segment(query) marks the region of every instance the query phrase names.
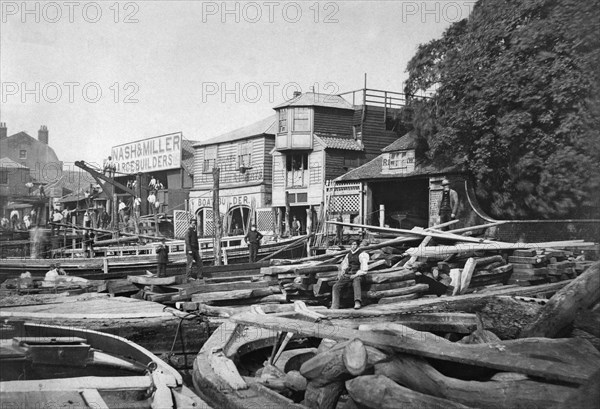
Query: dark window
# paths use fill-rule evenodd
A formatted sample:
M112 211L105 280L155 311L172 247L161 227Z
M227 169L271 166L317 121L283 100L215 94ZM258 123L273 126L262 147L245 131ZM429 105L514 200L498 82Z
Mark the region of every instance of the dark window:
M20 150L19 153L19 159L27 159L27 151L25 150Z
M279 132L287 132L287 110L285 109L281 109L279 112Z
M8 172L6 171L0 171L0 184L8 184Z

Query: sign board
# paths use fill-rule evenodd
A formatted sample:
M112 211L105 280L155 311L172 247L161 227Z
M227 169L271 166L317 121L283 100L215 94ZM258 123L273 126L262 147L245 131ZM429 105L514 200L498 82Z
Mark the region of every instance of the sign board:
M152 172L173 169L181 168L182 146L183 135L179 132L155 137L139 141L132 142L116 146L111 149L111 155L116 167L117 172L132 174Z

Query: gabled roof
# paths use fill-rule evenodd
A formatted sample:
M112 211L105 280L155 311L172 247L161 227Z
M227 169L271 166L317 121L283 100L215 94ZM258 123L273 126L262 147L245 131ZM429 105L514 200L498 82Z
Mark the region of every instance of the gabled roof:
M288 107L306 107L315 106L332 108L353 110L354 109L353 105L340 96L336 95L307 92L299 95L274 107L273 109L278 109Z
M416 162L414 171L409 173L400 174L394 173L383 173L382 170L383 158L384 154L382 154L358 168L352 170L334 180L339 181L350 181L386 179L398 179L419 176L453 173L458 171L458 166L440 167L428 160L424 159Z
M389 152L403 150L414 149L417 147L416 136L415 131L410 131L395 141L391 144L382 149L382 152Z
M276 128L276 115L272 115L267 118L246 126L207 140L194 143L192 147L196 147L232 142L256 136L265 135L275 135Z
M364 149L362 144L350 137L345 138L336 136L328 136L316 134L315 135L316 140L327 149L338 149L342 150L363 151Z
M25 169L29 169L28 167L18 163L7 157L4 157L0 159L0 167L5 168L12 168Z

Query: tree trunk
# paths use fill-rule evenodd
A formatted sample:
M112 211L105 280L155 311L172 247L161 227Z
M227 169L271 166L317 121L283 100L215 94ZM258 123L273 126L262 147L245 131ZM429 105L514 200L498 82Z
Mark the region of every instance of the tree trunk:
M419 409L423 408L438 409L465 409L468 407L461 404L455 403L448 400L420 393L399 385L385 376L379 375L369 375L355 378L346 382L346 388L351 398L360 405L375 409Z
M537 319L523 330L520 335L521 338L534 337L545 337L552 338L561 336L574 320L579 312L586 311L600 301L600 261L591 266L577 278L556 293L542 309L541 313Z
M305 395L304 404L311 409L334 409L344 389L344 381L337 381L324 386L318 386L312 381L308 383Z

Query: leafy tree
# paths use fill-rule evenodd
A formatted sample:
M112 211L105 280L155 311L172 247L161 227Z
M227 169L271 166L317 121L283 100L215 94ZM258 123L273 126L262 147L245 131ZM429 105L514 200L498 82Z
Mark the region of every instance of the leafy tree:
M431 100L413 105L413 125L420 135L428 140L431 156L440 163L462 165L476 180L476 192L482 204L496 217L533 218L600 217L600 0L581 2L573 0L478 0L469 19L453 24L441 38L421 46L408 65L409 78L405 90L408 95L432 88L438 88Z

